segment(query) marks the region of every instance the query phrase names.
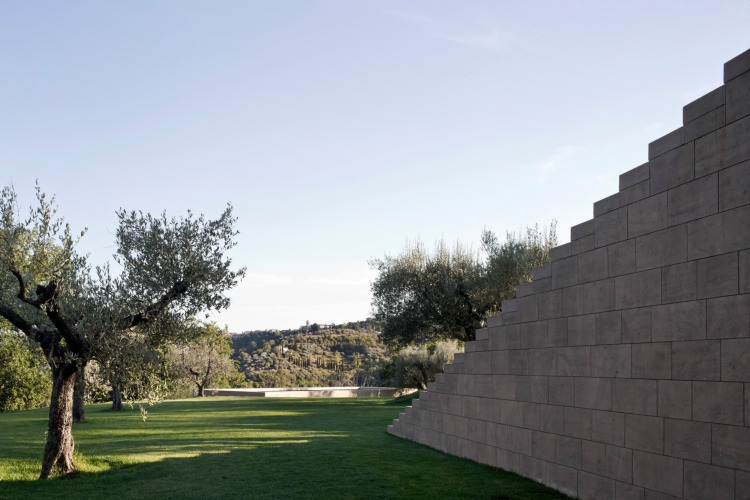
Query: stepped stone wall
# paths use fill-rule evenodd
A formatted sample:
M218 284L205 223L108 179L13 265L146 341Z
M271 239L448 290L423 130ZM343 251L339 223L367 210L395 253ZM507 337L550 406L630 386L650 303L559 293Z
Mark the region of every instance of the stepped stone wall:
M724 85L683 107L684 126L649 144L648 162L619 176L619 192L593 204L594 218L571 228L571 242L553 249L551 263L533 271L533 281L517 287L517 299L503 302L501 315L493 317L447 368L389 427L388 432L450 453L520 473L575 497L587 499L750 499L750 50L724 64Z

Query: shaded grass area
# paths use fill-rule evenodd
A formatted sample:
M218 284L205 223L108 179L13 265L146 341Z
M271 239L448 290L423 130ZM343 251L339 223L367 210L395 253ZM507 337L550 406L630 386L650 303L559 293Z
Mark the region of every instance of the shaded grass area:
M519 476L446 454L387 434L386 427L410 399L292 399L210 398L195 400L168 401L148 409L148 420L143 422L138 408L112 414L106 405L87 406L87 422L74 425L79 471L72 477L37 481L45 437L47 410L37 410L0 414L0 498L261 498L444 498L527 499L564 498L561 494Z

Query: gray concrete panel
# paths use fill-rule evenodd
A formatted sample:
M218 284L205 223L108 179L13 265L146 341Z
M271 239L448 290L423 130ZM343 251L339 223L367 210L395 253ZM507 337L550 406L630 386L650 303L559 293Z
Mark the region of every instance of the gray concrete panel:
M624 173L619 176L619 190L621 191L632 186L648 179L650 174L650 167L649 163L645 163Z
M726 125L726 108L722 106L694 120L684 126L685 134L685 142L692 141Z
M711 463L711 424L709 423L667 418L664 422L664 453L669 456L705 463Z
M627 206L627 210L628 238L632 238L653 232L667 227L668 223L668 192L661 193L644 199Z
M750 115L750 72L746 72L725 85L726 89L726 116L727 124L746 116Z
M719 172L719 211L724 211L744 205L750 204L750 161L746 161L737 165L725 169Z
M697 178L740 163L750 158L750 117L745 117L700 138L695 140L695 172Z
M681 127L673 131L650 143L648 147L648 159L651 160L659 156L684 144L685 143L684 136L684 129Z
M718 174L714 173L679 186L668 191L668 224L672 226L714 214L718 212Z
M599 247L612 244L627 239L627 206L622 208L612 211L595 218L595 246Z
M725 94L724 85L708 93L683 107L683 124L686 124L724 105L725 103Z
M693 180L695 176L695 158L694 154L695 150L694 143L690 142L650 160L650 169L651 191L652 195L659 193Z
M735 425L743 425L744 419L743 384L734 382L703 382L693 381L692 386L693 419L704 422L708 422Z

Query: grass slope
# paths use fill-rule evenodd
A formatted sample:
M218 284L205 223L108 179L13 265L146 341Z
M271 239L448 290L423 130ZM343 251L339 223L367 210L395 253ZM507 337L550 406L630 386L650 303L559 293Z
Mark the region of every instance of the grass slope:
M401 410L406 400L368 399L301 399L209 398L198 400L169 401L148 409L148 419L144 423L137 409L112 414L105 404L87 407L87 423L74 425L80 471L72 477L37 482L45 436L47 409L0 414L0 498L251 498L535 498L562 498L560 494L517 475L465 460L389 435L385 427Z

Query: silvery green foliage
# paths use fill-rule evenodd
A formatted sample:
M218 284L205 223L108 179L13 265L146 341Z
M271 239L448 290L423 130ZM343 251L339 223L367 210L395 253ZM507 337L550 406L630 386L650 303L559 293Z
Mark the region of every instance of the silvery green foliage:
M204 311L225 309L230 299L224 294L244 276L245 269L233 270L226 252L235 245L235 219L230 205L215 221L191 214L181 218L156 217L140 212L119 210L115 260L123 270L116 276L108 264L91 269L86 256L77 255L75 244L85 231L74 237L69 226L57 216L54 199L49 200L37 185L37 206L31 209L27 218L21 218L15 191L7 186L0 196L0 316L41 344L50 362L73 361L84 364L91 359L104 360L105 365L132 352L136 345L153 347L183 335L185 320Z

